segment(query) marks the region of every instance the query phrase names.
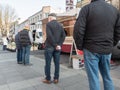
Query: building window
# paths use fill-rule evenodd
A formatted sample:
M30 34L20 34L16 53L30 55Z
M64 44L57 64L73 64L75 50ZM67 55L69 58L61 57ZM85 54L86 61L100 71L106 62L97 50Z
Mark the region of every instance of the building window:
M45 17L48 17L48 14L50 13L45 13Z
M42 14L40 14L40 19L42 19Z
M37 21L39 21L39 14L38 17Z
M35 22L37 22L37 17L35 17Z

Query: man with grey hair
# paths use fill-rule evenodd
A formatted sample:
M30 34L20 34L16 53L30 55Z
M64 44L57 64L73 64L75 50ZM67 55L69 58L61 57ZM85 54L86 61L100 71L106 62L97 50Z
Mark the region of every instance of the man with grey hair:
M65 33L63 28L61 24L57 22L56 18L56 14L54 13L52 13L48 15L48 22L46 26L46 34L45 49L45 54L44 52L45 56L45 74L46 76L44 80L43 79L43 83L45 83L50 84L51 82L51 74L50 76L51 62L53 56L53 60L55 65L55 71L53 81L54 83L58 83L59 77L59 67L60 57L61 47L64 41L65 37Z

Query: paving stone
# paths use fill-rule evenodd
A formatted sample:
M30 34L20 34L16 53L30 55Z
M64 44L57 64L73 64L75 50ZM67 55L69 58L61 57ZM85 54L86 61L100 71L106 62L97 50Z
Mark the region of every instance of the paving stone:
M45 83L35 86L36 90L64 90L60 88L53 84L43 84Z
M44 67L45 63L43 55L39 55L39 54L43 54L40 51L36 54L38 55L37 57L36 57L33 52L32 55L30 57L30 62L34 65L30 66L27 66L16 64L16 52L13 53L0 51L0 90L89 90L88 83L87 75L86 74L85 69L81 69L77 70L70 68L68 68L67 64L63 64L63 62L59 62L61 63L60 70L60 79L58 84L46 84L42 83L42 81L44 78L45 73L44 72ZM120 90L120 66L115 66L117 67L112 67L111 71L111 75L115 85L115 90ZM51 68L51 77L55 76L54 75L54 65L52 61ZM101 83L101 90L103 90L103 85L102 80L100 77ZM64 61L67 62L67 61L68 60ZM42 58L40 57L42 56Z
M35 87L27 87L29 88L17 89L15 90L36 90Z
M7 78L7 82L8 84L18 82L25 80L23 77L19 76L14 76L16 77Z
M8 85L0 85L0 90L10 90Z
M11 90L13 90L22 89L27 88L32 86L25 80L23 81L17 82L8 84L8 85L10 89Z

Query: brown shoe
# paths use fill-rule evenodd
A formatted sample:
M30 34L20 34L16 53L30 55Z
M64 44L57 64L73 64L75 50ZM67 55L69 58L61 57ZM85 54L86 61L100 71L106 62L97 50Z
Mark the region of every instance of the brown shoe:
M51 82L50 80L45 79L41 82L48 84L52 83Z
M57 84L59 82L58 79L54 79L53 82L55 84Z

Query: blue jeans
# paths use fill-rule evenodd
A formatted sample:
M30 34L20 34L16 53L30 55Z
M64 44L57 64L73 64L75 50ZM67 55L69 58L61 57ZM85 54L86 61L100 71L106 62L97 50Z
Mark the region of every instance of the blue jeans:
M104 90L114 90L113 82L112 82L110 74L110 64L111 54L103 54L93 53L85 49L83 50L84 52L85 66L88 77L90 90L100 90L100 89L99 72L98 74L99 70L102 77L104 86Z
M18 48L20 49L17 49L17 61L18 63L22 62L22 48Z
M54 79L59 79L59 71L60 67L59 69L60 64L59 66L60 56L60 52L62 51L58 51L53 48L46 48L45 51L44 55L45 53L45 72L46 78L47 80L51 80L51 74L50 76L51 71L50 73L51 66L51 62L53 56L54 65L55 65Z
M25 64L29 64L30 52L31 45L29 45L25 47L22 47L22 62Z

